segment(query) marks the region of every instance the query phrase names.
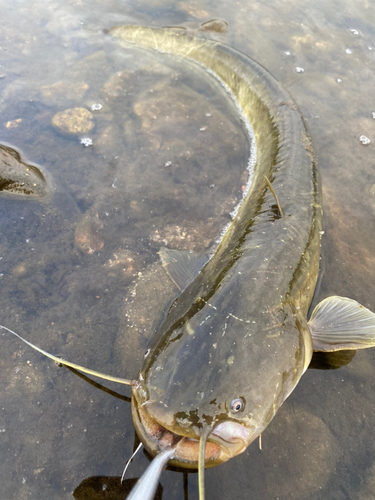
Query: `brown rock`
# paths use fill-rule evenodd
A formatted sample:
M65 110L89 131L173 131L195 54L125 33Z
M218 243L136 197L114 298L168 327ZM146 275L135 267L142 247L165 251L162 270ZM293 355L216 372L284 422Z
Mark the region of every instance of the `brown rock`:
M116 146L121 140L121 135L119 129L116 125L110 124L103 130L98 138L95 142L95 151L103 154L112 152L115 150Z
M84 253L89 255L95 253L99 252L103 247L105 242L102 236L102 231L103 225L98 217L89 217L85 216L78 224L75 233L75 244L78 249Z
M67 81L60 81L51 85L43 86L40 91L41 95L41 100L45 103L50 105L52 104L57 105L60 101L66 102L67 100L72 101L82 98L90 86L84 82L79 82L75 83Z
M84 134L90 132L94 128L95 124L93 120L93 116L91 112L83 108L73 108L57 113L52 119L52 124L56 129L65 134L72 135L77 135Z
M116 339L114 354L116 361L122 364L127 373L133 374L137 372L142 364L144 351L155 333L155 327L162 317L171 300L175 297L178 292L177 288L167 275L160 262L156 261L138 274L137 278L133 283L126 295L124 299L120 332ZM129 358L129 353L133 354Z
M127 249L120 249L114 253L110 259L106 262L105 266L109 271L109 275L118 276L119 272L126 276L135 276L142 273L136 271L139 269L139 264L138 259L136 254Z
M211 228L209 223L203 224L199 224L195 223L194 226L189 224L189 227L183 227L176 225L168 225L159 230L156 230L151 234L150 239L152 242L159 243L168 247L180 250L201 251L206 249L211 246L217 234L215 232L215 228Z
M272 426L265 433L263 441L264 454L269 457L269 464L272 460L279 465L270 471L270 476L267 480L267 488L273 497L288 498L293 498L294 493L298 490L298 498L303 498L324 487L336 469L336 463L340 455L340 449L334 435L324 422L317 416L310 413L302 407L294 406L292 410L288 406L278 413ZM277 445L273 448L273 442L280 441L280 435L283 441L283 446ZM281 477L291 477L294 481L281 481ZM279 476L280 480L275 479Z
M124 94L129 89L129 85L130 71L119 71L113 74L104 85L101 90L108 96L111 97L117 97Z
M18 152L9 147L1 145L0 148L0 191L5 191L9 193L36 196L44 196L47 192L47 187L45 177L38 167L24 162Z
M228 24L226 21L218 19L213 19L215 20L212 20L202 24L200 28L200 31L210 31L220 33L226 32L228 28Z

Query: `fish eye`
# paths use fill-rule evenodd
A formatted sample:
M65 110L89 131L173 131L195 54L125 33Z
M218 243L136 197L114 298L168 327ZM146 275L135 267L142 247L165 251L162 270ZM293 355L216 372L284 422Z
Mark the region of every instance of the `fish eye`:
M237 413L243 411L245 407L245 403L243 399L241 398L236 398L238 399L234 399L230 404L230 409L232 413Z
M144 359L149 355L150 351L150 349L147 349L144 354Z

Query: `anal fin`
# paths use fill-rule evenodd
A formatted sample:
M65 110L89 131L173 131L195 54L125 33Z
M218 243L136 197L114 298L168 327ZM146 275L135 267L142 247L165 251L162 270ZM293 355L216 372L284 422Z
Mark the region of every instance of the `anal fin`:
M347 298L337 296L333 296L325 299L316 306L308 322L312 337L314 351L324 351L329 352L341 350L360 349L367 348L375 346L375 314L354 300Z

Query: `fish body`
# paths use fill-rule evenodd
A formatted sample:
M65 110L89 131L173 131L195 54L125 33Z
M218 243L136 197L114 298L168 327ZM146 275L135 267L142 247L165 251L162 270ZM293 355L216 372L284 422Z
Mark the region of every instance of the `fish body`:
M151 346L138 377L138 384L133 387L133 415L138 434L148 450L156 455L161 445L176 435L186 437L172 460L173 465L197 468L198 441L203 429L209 429L205 466L214 466L243 451L265 428L296 385L309 364L312 354L312 340L306 317L318 274L322 210L319 172L303 120L292 98L267 71L248 57L222 44L177 33L172 30L134 27L118 27L109 32L123 44L134 43L138 46L184 57L204 67L219 80L236 102L244 119L251 124L256 145L256 158L250 186L233 220L212 257L174 303ZM284 217L279 216L274 196L267 186L266 177L270 181L284 212ZM178 271L179 262L173 259L171 274Z

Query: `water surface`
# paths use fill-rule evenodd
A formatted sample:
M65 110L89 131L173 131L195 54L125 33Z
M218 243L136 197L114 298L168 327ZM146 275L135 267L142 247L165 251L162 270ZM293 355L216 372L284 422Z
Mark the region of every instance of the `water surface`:
M370 1L321 1L215 2L105 2L15 2L0 0L2 23L0 34L0 143L11 145L46 174L50 195L38 200L0 195L0 280L1 322L44 348L84 365L122 377L136 376L145 347L177 292L160 267L157 252L161 245L200 252L211 249L243 193L250 143L234 105L217 82L191 64L133 49L125 52L102 31L120 23L159 26L182 25L192 33L224 42L254 58L280 80L295 99L307 123L321 168L324 198L324 235L322 241L322 272L314 303L331 294L349 296L375 311L373 242L375 202L374 140L375 13ZM64 499L81 498L124 498L133 478L138 477L149 462L141 453L129 469L129 483L120 489L117 479L133 449L134 434L128 401L99 390L4 335L1 339L0 472L3 497L9 499ZM350 363L339 370L309 370L264 434L262 452L255 442L244 454L219 467L207 471L207 498L321 499L371 499L375 492L375 465L374 350L358 352ZM92 129L69 135L52 123L57 114L77 107L91 112ZM183 474L168 470L162 477L163 498L183 499ZM196 474L188 474L188 498L197 499ZM215 18L224 22L202 32L201 25ZM130 396L129 388L109 387Z

